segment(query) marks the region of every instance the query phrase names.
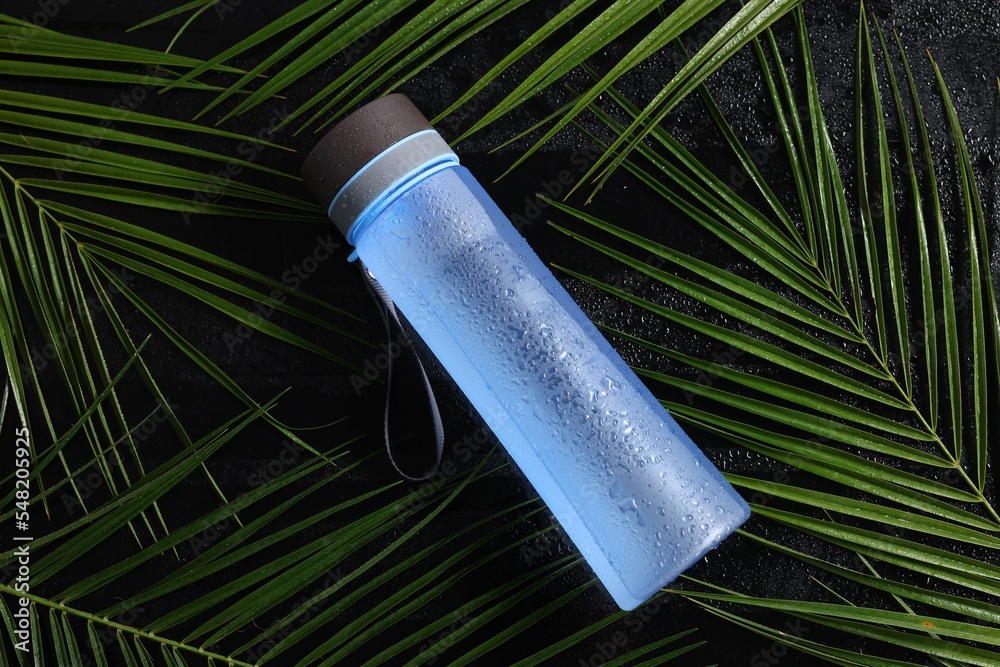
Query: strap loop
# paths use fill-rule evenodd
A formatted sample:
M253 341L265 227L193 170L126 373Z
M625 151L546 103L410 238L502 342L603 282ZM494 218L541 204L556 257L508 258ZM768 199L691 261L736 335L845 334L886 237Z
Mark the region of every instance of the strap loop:
M436 473L442 460L444 440L444 430L437 401L422 362L403 326L400 316L392 300L360 259L355 263L361 272L367 287L377 306L385 326L389 362L386 369L386 397L383 426L386 451L391 464L398 474L408 481L421 481L429 479ZM422 472L417 475L412 475L402 469L397 455L393 450L390 426L392 422L390 418L395 375L402 375L407 371L418 376L414 382L395 383L396 388L402 385L403 390L413 386L422 387L429 413L422 413L425 419L429 417L433 431L434 455L432 463ZM394 331L398 333L398 353L393 349ZM414 401L414 407L419 412L419 401ZM409 453L406 458L418 458ZM408 392L408 398L412 399L412 392Z

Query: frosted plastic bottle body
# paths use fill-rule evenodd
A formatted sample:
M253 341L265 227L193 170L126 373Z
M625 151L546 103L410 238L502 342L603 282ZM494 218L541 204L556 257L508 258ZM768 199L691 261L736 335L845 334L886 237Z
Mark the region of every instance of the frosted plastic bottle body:
M413 176L377 199L354 224L348 237L355 251L450 374L534 486L620 607L634 609L718 544L750 515L748 507L609 345L465 167L450 162Z

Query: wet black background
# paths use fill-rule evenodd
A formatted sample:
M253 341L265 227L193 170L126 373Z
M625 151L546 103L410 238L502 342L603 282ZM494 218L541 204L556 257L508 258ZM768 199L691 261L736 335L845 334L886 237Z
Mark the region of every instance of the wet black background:
M295 426L318 426L340 420L305 437L322 450L360 435L352 450L360 454L379 450L382 398L379 385L355 393L348 371L255 333L235 346L227 336L236 324L161 286L137 280L133 286L252 395L262 401L286 387L294 388L279 408L282 419ZM996 77L1000 68L1000 12L994 0L943 2L868 2L865 6L891 29L900 30L917 71L933 136L944 138L944 125L923 50L929 47L943 70L968 136L989 207L996 192L990 148L996 136ZM578 158L588 145L580 133L565 131L509 176L493 182L529 144L522 142L496 152L488 151L569 100L571 94L559 85L456 148L462 160L485 185L504 212L532 219L521 231L544 260L635 289L666 303L676 303L675 295L641 281L544 224L547 217L572 225L566 218L538 208L532 194L551 188L565 169L578 178ZM600 664L600 654L622 633L627 651L679 629L701 627L691 638L708 644L676 662L685 665L811 665L815 659L775 649L771 641L740 631L677 599L667 599L609 627L559 659L558 664ZM106 203L108 214L142 221L278 279L334 231L318 217L316 224L194 217L187 225L175 214L156 215ZM471 40L401 88L429 116L438 112L540 24L542 14L559 4L542 2L525 7ZM827 117L842 148L841 167L851 164L856 3L805 3ZM626 174L617 174L589 207L591 213L722 264L738 262ZM800 566L762 552L739 538L729 541L691 574L762 595L795 596L817 589ZM223 389L215 386L161 338L153 338L146 357L184 422L196 433L212 428L241 408ZM49 26L60 31L156 48L165 48L179 20L125 34L125 29L176 4L68 0ZM773 121L749 51L743 52L709 80L712 92L750 149L768 144ZM190 26L173 51L199 57L212 56L294 4L242 1L220 15L211 9ZM303 283L302 289L367 319L369 325L340 321L358 335L377 341L383 335L374 308L347 256L346 244ZM642 315L576 281L560 276L591 318L710 358L719 351L689 333ZM507 468L475 487L428 532L428 539L531 495L519 474ZM278 435L262 427L223 452L213 471L229 493L238 493L252 474L266 468L281 446ZM680 140L720 174L729 174L733 164L697 101L684 102L666 123ZM614 609L602 592L593 589L515 641L521 649L570 634ZM442 399L446 430L446 455L459 466L478 461L485 448L465 462L459 442L482 433L478 419L447 379L435 373L435 385ZM337 58L288 91L289 101L275 100L225 125L226 129L252 134L343 71L346 62ZM439 128L450 139L503 97L542 56L534 55ZM6 77L2 85L109 105L124 89L66 81L23 81ZM626 76L619 88L635 102L648 100L676 69L676 58L665 52ZM273 139L297 153L266 149L257 158L262 164L294 174L315 137L311 132L285 130ZM189 120L210 98L205 94L176 91L144 101L139 110ZM337 484L335 493L348 497L393 481L394 473L379 455ZM774 476L771 467L698 433L694 437L723 469ZM535 542L538 553L510 557L489 571L501 580L569 549L560 538ZM306 328L301 332L361 366L373 353L356 343ZM192 515L212 496L195 482L187 497L175 499L178 516ZM684 39L691 49L734 10L732 3ZM602 72L633 43L627 39L596 56L592 64ZM635 348L616 344L629 363L671 369ZM307 199L302 185L253 175L249 179ZM2 11L28 19L39 9L37 3L7 0ZM545 594L553 599L590 576L579 569ZM786 166L780 153L762 167L780 185ZM466 582L454 594L454 605L470 597L477 584ZM778 29L781 43L790 49L792 38L787 21ZM577 89L587 84L587 76L577 72L567 81ZM232 144L205 139L205 145L222 153ZM412 621L418 624L445 612L435 609ZM819 639L821 630L812 627L806 637ZM148 326L133 313L135 326Z

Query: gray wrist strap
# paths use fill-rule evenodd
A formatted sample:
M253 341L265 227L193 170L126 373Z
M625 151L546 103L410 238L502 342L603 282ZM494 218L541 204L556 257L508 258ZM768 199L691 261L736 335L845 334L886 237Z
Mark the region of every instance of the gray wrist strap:
M356 263L361 272L367 287L378 307L384 323L387 339L391 345L396 331L400 340L407 340L407 345L400 344L399 356L390 354L386 372L386 396L383 427L386 452L393 467L403 478L412 481L423 481L433 476L438 470L443 455L444 433L443 426L437 401L420 357L409 341L394 303L364 264L358 259ZM409 390L412 386L422 387L427 403L433 436L434 455L431 464L426 470L413 474L402 469L393 448L391 432L391 407L393 395L394 365L397 373L407 369L417 376L412 382L402 382L403 388Z

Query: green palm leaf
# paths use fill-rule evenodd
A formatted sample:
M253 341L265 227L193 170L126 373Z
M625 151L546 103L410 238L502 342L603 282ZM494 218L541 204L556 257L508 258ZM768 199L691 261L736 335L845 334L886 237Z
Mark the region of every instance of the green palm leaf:
M454 665L505 660L520 665L559 663L627 616L602 615L529 647L521 638L595 594L578 556L551 557L496 584L489 577L514 554L553 533L536 501L516 501L473 522L445 518L489 482L491 456L428 487L349 486L366 459L349 452L353 438L294 430L280 419L276 399L263 400L237 380L150 297L150 284L209 313L357 373L358 361L317 334L371 346L352 314L190 242L181 229L147 222L158 215L206 226L227 218L324 223L320 209L280 187L297 179L239 149L284 150L280 144L204 125L211 110L232 121L282 94L296 102L274 125L323 128L372 94L394 90L527 3L522 0L433 0L405 3L308 0L207 61L66 35L0 14L0 74L14 81L61 79L181 95L213 95L196 122L35 93L0 90L0 211L7 242L0 251L0 344L10 380L0 401L0 428L20 420L33 432L32 515L45 529L34 540L30 624L36 664L138 665L336 663L421 664L445 654ZM662 244L632 221L609 222L547 199L562 233L673 295L669 303L567 266L566 275L733 353L732 367L676 348L652 335L605 326L606 333L662 362L637 371L672 399L663 402L679 420L794 472L792 481L731 473L730 480L752 498L756 518L742 539L807 568L818 584L807 599L780 599L691 579L678 594L712 614L835 665L911 665L876 654L891 644L947 665L997 663L998 518L988 481L989 426L997 413L1000 331L988 222L973 161L941 72L932 65L953 145L950 153L932 145L910 63L862 13L857 29L855 127L857 165L844 169L846 150L829 128L799 0L747 2L660 86L652 101L635 104L612 87L724 4L689 0L665 12L658 3L574 1L543 21L462 95L441 101L444 113L463 126L485 96L498 100L462 136L500 121L583 64L596 83L526 132L543 134L511 168L589 112L618 136L588 173L600 188L618 165L735 253L735 266ZM790 171L782 187L757 163L704 83L746 45L755 51ZM735 192L661 123L691 92L697 92L755 191ZM242 405L205 426L183 423L149 361L168 350ZM295 462L264 483L236 495L220 477L229 451L279 439L297 452ZM701 646L684 631L663 634L604 663L662 665ZM832 631L821 640L790 635L755 619L755 609L783 613ZM168 51L219 2L194 0L143 22L182 21ZM0 644L14 644L20 592L0 581ZM295 101L303 82L336 57L352 61ZM153 418L168 424L154 452L142 445L138 428ZM204 501L185 515L170 498L201 488ZM789 13L795 54L769 29ZM613 44L625 47L599 71L587 64ZM844 634L869 641L863 652L827 640ZM79 480L94 470L105 492L92 496ZM520 67L526 72L499 94L488 90ZM100 143L80 152L80 139L98 132ZM272 321L255 316L260 305L281 314ZM240 172L219 188L219 168ZM83 511L61 515L66 497ZM17 556L0 552L0 569ZM0 520L12 518L8 496Z
M316 219L314 215L288 211L315 211L315 207L257 187L237 185L229 190L235 198L251 202L254 208L223 206L198 200L212 183L205 172L179 170L160 160L132 157L110 150L80 151L79 144L28 135L25 130L53 131L72 136L92 136L142 149L152 149L272 172L261 165L120 130L110 124L95 125L59 118L55 114L78 115L120 123L198 132L245 143L252 138L138 113L124 114L94 105L24 93L6 92L0 95L0 103L35 111L31 115L13 111L2 112L12 125L22 125L18 134L5 134L0 140L27 152L0 157L0 178L5 179L0 204L9 244L1 259L11 294L20 292L27 300L46 342L51 348L66 391L82 416L84 406L99 396L109 380L106 344L97 333L90 311L106 312L119 324L115 304L108 298L107 287L133 297L134 293L119 277L125 274L150 276L191 295L252 328L349 366L348 362L214 294L177 276L186 275L204 284L276 310L360 341L350 332L271 295L294 291L279 282L137 225L48 199L45 190L164 210L179 210L187 215L247 214L275 219ZM8 373L14 380L14 395L22 421L34 431L27 406L34 396L42 405L50 439L57 440L56 422L47 406L56 399L43 392L38 375L37 349L29 347L30 327L8 301L4 340ZM82 428L95 455L125 436L125 445L137 456L120 398L115 393ZM23 167L57 171L58 179L14 176ZM187 192L186 200L135 186L170 186ZM116 326L118 342L127 355L136 352L130 334ZM129 184L126 188L90 182L78 178L113 176ZM110 489L118 490L108 459L100 457L100 470ZM258 284L251 288L224 276L219 269ZM190 442L175 416L168 421ZM147 371L144 382L157 394L156 384ZM261 200L272 205L271 213L259 209ZM306 298L334 313L343 311ZM113 448L111 457L120 463L120 452ZM8 188L13 188L14 206L8 200ZM65 474L71 472L59 452ZM237 394L253 401L227 381ZM150 251L150 242L163 250ZM160 404L170 403L160 394Z
M354 0L313 0L303 3L249 37L178 77L170 87L186 84L196 76L235 59L272 38L297 28L288 40L203 109L199 115L208 112L288 57L291 61L271 75L265 83L223 116L223 120L251 109L293 85L338 54L349 53L388 26L390 34L340 76L298 107L282 124L311 112L303 127L310 126L329 111L340 108L319 127L326 126L372 91L389 92L498 20L525 4L523 0L437 0L425 3L358 3ZM614 2L575 34L567 36L568 26L584 17L594 0L576 0L560 10L447 108L438 119L456 111L539 46L559 38L566 40L559 49L462 136L479 131L542 91L628 31L660 6L655 2ZM667 94L674 105L694 88L689 79L702 80L729 58L741 45L802 0L774 4L762 0L739 12L698 54L691 72L681 71L654 104ZM723 0L687 0L645 37L523 157L527 156L562 128L613 83L719 7ZM189 11L203 12L214 3L192 2L143 22L138 28ZM412 6L420 7L418 14L397 27L392 26Z
M752 325L752 332L689 315L566 267L563 272L636 307L692 329L720 346L752 355L754 363L745 370L704 360L610 327L608 333L663 356L678 373L638 368L639 373L684 393L688 400L664 402L678 418L795 469L797 484L732 474L728 479L756 499L754 514L809 537L794 547L747 531L747 538L827 574L812 600L780 600L727 590L700 581L701 590L679 591L721 617L835 664L904 664L782 634L729 609L730 605L784 612L843 633L909 649L948 664L996 665L996 612L979 594L998 595L996 561L975 547L996 548L1000 519L986 491L989 425L998 394L996 298L987 225L969 152L941 71L932 63L953 145L950 155L934 155L912 71L896 38L906 84L910 91L917 137L913 140L889 44L877 24L878 58L864 13L859 19L856 68L856 119L860 252L855 252L850 208L822 109L802 12L794 12L803 64L807 102L799 108L776 39L766 32L774 65L756 48L788 154L802 218L795 221L756 167L706 89L700 91L726 140L768 204L770 215L759 214L685 152L664 128L646 123L649 115L616 93L611 98L635 119L629 128L619 124L603 108L589 107L620 138L610 146L636 150L653 171L620 154L614 160L734 250L754 260L758 271L779 279L775 284L688 256L625 226L614 225L555 201L548 205L586 225L554 225L568 236L727 318ZM955 166L958 220L946 220L936 165L948 157ZM855 602L839 593L843 580L891 594L885 607ZM827 561L806 545L822 541L853 554L868 572ZM817 366L803 366L830 337L853 343L825 356ZM895 158L888 136L898 130L905 187L891 173ZM965 275L957 273L949 239L963 237ZM766 345L767 336L776 335L810 353ZM812 475L834 484L831 492L813 489ZM887 124L884 102L895 108L896 129ZM946 485L936 480L934 466L951 470ZM657 151L633 140L648 135L657 141ZM650 255L645 261L617 248L622 245ZM927 576L927 585L909 583L908 573ZM940 616L922 611L926 605L960 617ZM783 254L771 243L787 238L789 254ZM819 394L811 389L818 381L836 389ZM764 308L767 318L750 318L747 310ZM869 178L865 155L872 157L876 178ZM912 269L904 270L904 257L913 252ZM939 388L938 373L943 365L947 382ZM801 121L787 110L807 109ZM803 297L823 308L802 308ZM914 317L908 304L916 304L922 317ZM879 91L888 80L889 99ZM925 378L913 372L920 362Z

